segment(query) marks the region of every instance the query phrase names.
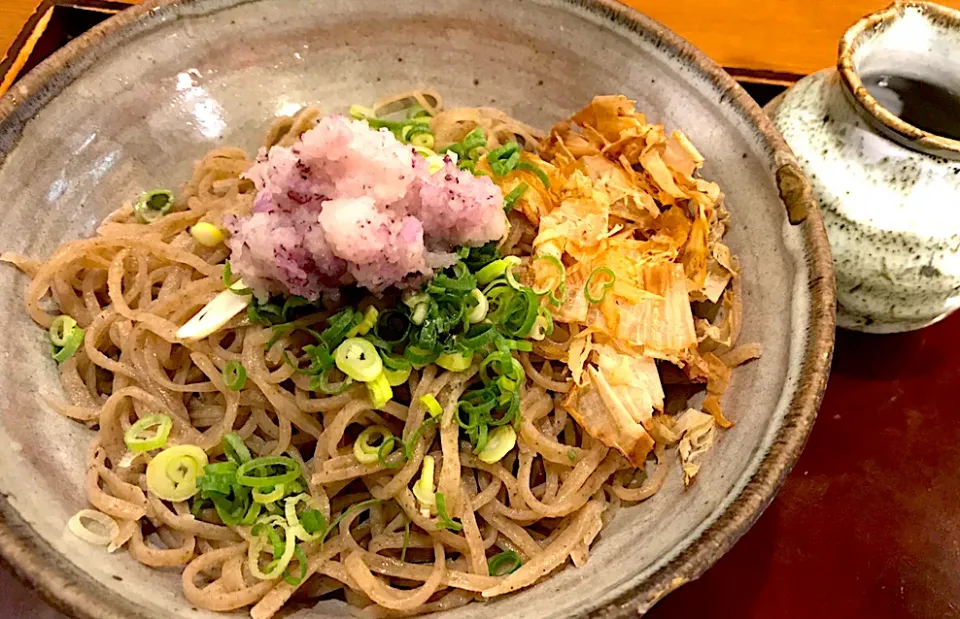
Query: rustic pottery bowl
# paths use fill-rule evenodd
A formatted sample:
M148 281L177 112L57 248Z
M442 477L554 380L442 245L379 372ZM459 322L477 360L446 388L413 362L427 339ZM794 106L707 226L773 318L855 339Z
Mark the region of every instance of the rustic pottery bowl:
M832 264L820 215L791 152L755 103L723 71L693 47L652 20L619 5L601 0L494 0L302 2L291 0L185 0L143 4L120 14L74 42L28 75L0 103L0 187L4 196L0 249L45 257L62 241L88 235L107 212L146 187L174 185L188 174L192 161L215 144L237 144L253 150L271 117L314 101L330 112L412 86L435 86L454 104L494 105L545 129L601 93L626 93L654 120L685 131L708 159L704 173L725 190L734 223L727 240L742 262L745 315L743 340L763 343L763 359L738 371L725 403L737 427L723 434L694 485L684 492L678 467L663 491L647 502L620 513L600 537L586 568L566 569L526 592L448 613L459 618L629 617L645 611L667 593L701 574L744 533L769 503L797 457L812 426L828 372L834 336L834 296ZM68 518L85 504L82 487L84 454L92 433L48 409L43 396L62 397L44 333L30 322L21 305L26 278L9 268L0 270L0 330L5 336L0 355L0 554L14 571L55 605L76 617L103 619L214 617L191 607L182 596L179 573L146 569L121 552L109 555L72 537L64 528ZM327 604L294 617L343 616L343 606Z
M799 159L823 214L836 265L839 327L874 333L890 333L916 330L932 324L960 308L960 209L960 140L955 138L959 122L929 86L936 85L941 93L960 92L960 10L914 0L898 2L853 24L840 42L837 66L804 78L765 108ZM880 101L866 88L875 80L895 86L881 90ZM936 120L925 130L903 119L919 116ZM949 126L935 122L942 117L955 128L951 138Z

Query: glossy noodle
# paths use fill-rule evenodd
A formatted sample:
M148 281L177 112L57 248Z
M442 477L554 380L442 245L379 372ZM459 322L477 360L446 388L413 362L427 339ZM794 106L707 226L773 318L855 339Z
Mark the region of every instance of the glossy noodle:
M124 549L146 566L182 568L183 594L196 607L220 612L248 608L255 619L268 619L288 605L338 598L364 617L401 616L449 609L526 588L568 564L582 565L616 511L652 497L672 474L692 483L718 428L731 426L719 404L733 367L760 356L756 345L737 348L740 319L737 261L721 242L729 217L718 187L698 177L702 159L686 138L646 122L623 97L602 97L546 135L492 108L447 108L433 91L413 91L384 99L361 111L365 119L388 118L417 105L429 122L430 152L438 155L479 128L485 137L471 170L492 179L499 199L522 185L496 249L499 256L517 256L518 289L547 289L539 316L552 313L551 327L511 352L521 377L484 360L491 351L466 356L465 370L416 363L386 402L377 403L364 383L332 373L345 390L327 394L306 370L321 334L347 305L387 312L400 294L353 294L325 288L317 299L290 310L291 320L259 323L244 311L199 340L180 337L177 331L225 290L224 265L231 256L230 244L201 244L192 232L203 221L223 232L227 220L249 216L258 197L258 184L245 175L256 163L240 148L216 148L198 161L170 211L144 224L141 204L126 203L105 219L93 238L66 242L44 262L4 255L30 278L25 307L38 326L83 339L59 367L65 398L48 402L56 411L93 429L84 488L95 517L76 518L82 537ZM491 367L500 368L502 390L515 390L519 411L508 423L480 428L462 420ZM277 119L267 131L263 147L294 147L324 116L309 106L293 117ZM249 463L247 499L240 507L215 502L214 481L241 478L248 462L266 463L259 474ZM520 145L511 170L499 175L487 154ZM496 459L477 446L495 433L516 437ZM168 490L158 491L150 466L181 447L166 469ZM695 408L686 398L698 389L706 398ZM558 262L565 290L556 285Z

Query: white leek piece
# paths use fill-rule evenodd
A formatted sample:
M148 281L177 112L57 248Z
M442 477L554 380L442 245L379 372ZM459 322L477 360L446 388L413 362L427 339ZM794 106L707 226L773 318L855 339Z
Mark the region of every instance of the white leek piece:
M245 309L251 301L253 295L247 294L238 294L233 290L242 290L245 286L242 280L238 280L228 289L217 295L192 318L177 331L176 336L182 340L196 340L204 338L224 327L231 319Z

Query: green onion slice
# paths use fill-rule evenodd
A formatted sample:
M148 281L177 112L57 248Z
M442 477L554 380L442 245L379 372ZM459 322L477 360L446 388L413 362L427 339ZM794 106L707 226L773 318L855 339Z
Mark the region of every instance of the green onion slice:
M222 447L225 455L230 462L238 466L252 459L251 453L239 435L235 433L226 433L222 440Z
M254 488L251 494L252 498L255 502L265 504L272 503L282 498L286 493L286 489L284 484L277 484L276 486L272 487L267 486Z
M59 315L53 321L49 329L49 337L52 344L57 347L61 347L65 346L73 330L77 327L77 323L73 318L68 315Z
M492 557L488 560L488 568L490 576L505 576L514 572L521 567L522 562L518 553L514 551L504 551Z
M373 380L366 383L367 388L371 403L374 409L381 409L393 398L393 391L385 374L382 370L379 375Z
M487 154L487 161L496 176L503 176L515 169L520 162L520 147L517 142L511 141L492 151Z
M376 425L367 428L362 431L355 441L353 447L353 452L357 461L363 464L372 464L378 462L378 459L385 459L392 451L393 441L385 453L381 452L381 447L393 436L389 429L383 426Z
M383 363L379 354L373 344L367 340L355 337L344 340L337 348L334 354L336 366L345 374L356 381L367 382L375 380L383 371Z
M306 492L284 500L284 514L291 531L302 541L312 541L320 538L324 529L326 529L326 520L322 512L308 506L313 504L313 499ZM301 513L297 511L297 505L302 502L309 507Z
M452 372L460 372L469 368L472 362L473 355L460 353L442 353L437 358L435 363L442 368Z
M431 418L437 418L441 416L443 412L442 408L435 396L432 394L428 394L421 396L420 401L421 403L427 411Z
M61 364L73 356L84 342L85 331L79 327L74 319L67 315L62 315L55 318L49 330L49 336L54 348L52 356L57 363Z
M164 450L157 454L150 462L147 467L147 486L150 491L161 499L174 502L184 501L192 497L198 492L197 479L208 462L207 454L199 447L192 445L178 445Z
M552 267L555 272L549 286L543 289L534 289L535 294L542 296L550 294L552 298L562 302L562 297L565 296L566 269L560 259L555 256L548 254L539 254L532 259L532 265L540 261L548 263ZM554 298L554 291L557 291Z
M584 287L584 293L588 301L592 303L600 303L605 297L609 289L614 285L616 278L615 273L609 268L605 267L601 267L594 270L588 278ZM596 288L594 285L600 277L605 277L608 281L603 281L600 285L599 295L594 295L591 290Z
M259 488L284 484L294 481L300 476L301 470L299 463L292 458L284 456L268 456L253 459L240 465L236 474L238 483L245 486ZM274 472L270 469L282 469L281 472ZM269 473L265 475L258 475L254 473Z
M259 522L251 531L255 536L249 545L247 565L252 575L261 580L273 580L279 578L284 574L296 551L296 537L284 520L278 516L268 518ZM260 554L267 551L271 552L273 559L267 566L266 573L260 567ZM282 541L275 528L279 528L285 533Z
M173 193L168 190L160 189L144 192L138 199L134 205L134 211L137 221L144 224L152 223L170 211L175 203Z
M477 281L480 285L485 285L504 275L507 269L520 264L520 259L515 256L507 256L501 259L496 260L488 264L475 274Z
M235 360L231 360L226 363L222 372L222 377L224 382L229 389L233 391L239 391L244 387L247 376L246 370L241 363Z
M284 570L283 577L284 581L288 584L295 587L301 584L306 575L308 567L308 560L305 553L299 545L296 545L294 551L294 557L297 561L299 568L299 575L295 576Z
M438 517L437 529L446 530L451 530L457 532L462 530L463 528L462 524L453 520L447 513L445 497L444 493L436 492L435 495L435 500Z
M400 558L401 562L405 562L405 557L407 549L409 545L410 533L410 520L406 519L405 521L403 539Z
M124 433L124 441L130 451L137 452L145 452L163 447L166 443L173 425L172 420L169 416L162 414L154 414L143 417L139 420ZM152 430L151 434L147 433Z
M529 187L526 183L521 182L512 190L504 196L504 209L505 213L510 213L515 208L518 201Z
M534 164L529 162L520 162L515 169L528 171L536 175L543 185L548 189L550 188L549 178L543 170Z
M330 375L334 368L329 368L312 377L308 388L312 391L319 391L325 394L332 395L336 395L344 392L354 384L353 378L347 377L342 381L335 383L330 382Z

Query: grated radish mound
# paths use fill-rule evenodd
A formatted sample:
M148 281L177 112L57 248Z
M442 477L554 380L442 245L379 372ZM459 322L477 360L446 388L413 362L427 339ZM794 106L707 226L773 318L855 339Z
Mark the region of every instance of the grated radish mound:
M276 146L258 156L257 162L246 174L259 191L250 217L228 216L224 222L230 233L231 266L260 296L279 293L301 295L312 300L343 285L356 284L378 293L391 286L408 288L457 261L455 246L474 246L502 238L506 229L502 193L490 179L459 170L449 159L443 169L431 174L427 162L387 130L373 131L366 122L329 115L289 148Z

